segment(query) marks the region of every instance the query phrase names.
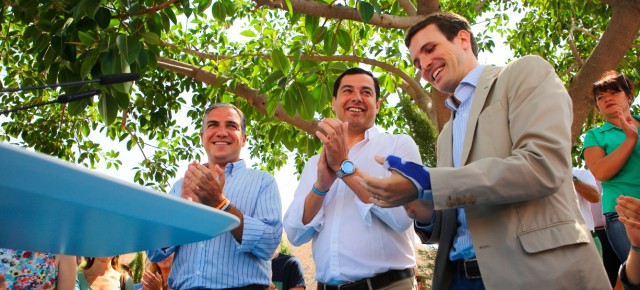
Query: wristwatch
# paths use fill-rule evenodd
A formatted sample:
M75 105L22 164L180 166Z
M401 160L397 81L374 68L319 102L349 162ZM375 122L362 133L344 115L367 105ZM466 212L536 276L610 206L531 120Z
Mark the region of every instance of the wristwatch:
M340 178L350 175L354 173L356 168L353 162L347 159L341 163L340 169L336 172L337 177Z

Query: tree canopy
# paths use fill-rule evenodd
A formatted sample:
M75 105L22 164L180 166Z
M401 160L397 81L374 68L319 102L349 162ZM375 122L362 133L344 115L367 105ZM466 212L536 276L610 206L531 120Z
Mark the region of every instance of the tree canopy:
M502 35L516 57L531 54L540 55L551 63L565 83L574 103L573 136L577 138L587 128L597 123L590 92L591 84L604 70L617 69L628 74L638 84L639 50L640 2L635 0L569 1L543 0L518 1L352 0L132 0L110 1L80 0L43 1L21 0L0 2L1 87L6 88L94 79L106 74L134 72L143 76L133 86L129 83L98 87L103 91L94 101L84 100L67 104L44 106L0 117L0 139L90 167L102 164L120 167L119 150L107 150L90 138L90 134L99 134L122 143L122 150L138 150L142 153L133 181L158 189L164 189L170 179L177 174L177 162L199 158L201 154L198 128L205 108L212 102L232 102L247 113L250 155L261 160L259 166L272 172L284 165L290 155L294 156L297 170L301 170L305 160L320 149L320 143L314 136L319 118L331 116L332 82L345 68L366 65L379 75L384 103L375 123L398 133L410 133L420 146L426 163L433 164L433 147L436 132L450 116L442 104L445 96L420 80L403 43L404 30L428 14L441 10L462 14L473 24L483 23L483 29L479 31L473 26L481 50L491 53L495 45L493 36ZM7 109L54 99L60 94L98 88L92 84L79 87L66 87L60 90L1 94L0 105ZM177 115L184 115L191 123L177 122ZM513 15L522 15L517 21L511 19Z

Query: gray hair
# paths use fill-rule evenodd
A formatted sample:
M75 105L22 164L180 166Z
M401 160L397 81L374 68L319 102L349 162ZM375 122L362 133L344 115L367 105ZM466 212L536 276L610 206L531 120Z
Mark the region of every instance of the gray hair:
M239 108L232 104L226 103L216 103L206 109L203 116L203 122L201 131L203 131L206 126L206 119L209 112L217 108L227 108L235 110L240 117L241 119L241 130L243 134L246 134L246 119L244 114Z

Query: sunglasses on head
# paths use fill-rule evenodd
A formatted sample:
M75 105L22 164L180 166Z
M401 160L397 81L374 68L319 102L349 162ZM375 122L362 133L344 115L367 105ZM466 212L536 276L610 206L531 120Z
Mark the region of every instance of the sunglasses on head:
M622 73L617 75L613 78L606 78L593 83L594 88L595 87L599 87L604 86L609 83L612 83L612 81L619 84L622 83L622 89L626 92L631 93L631 87L626 77Z

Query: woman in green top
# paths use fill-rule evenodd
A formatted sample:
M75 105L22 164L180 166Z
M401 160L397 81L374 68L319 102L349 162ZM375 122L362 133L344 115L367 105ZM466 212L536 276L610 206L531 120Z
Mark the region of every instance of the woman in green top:
M588 131L584 140L583 157L588 167L595 177L602 182L603 194L602 198L603 212L606 217L606 232L613 249L620 260L625 262L630 249L630 243L625 231L624 225L618 220L618 214L615 209L617 197L622 195L640 198L640 145L638 139L640 124L640 116L632 116L630 108L634 98L634 85L627 77L614 71L607 71L593 86L592 91L600 113L606 118L606 122L601 126Z
M78 272L76 282L75 290L129 290L134 290L134 286L132 278L125 273L122 272L119 260L119 256L114 256L110 257L86 257L87 262L82 271Z

